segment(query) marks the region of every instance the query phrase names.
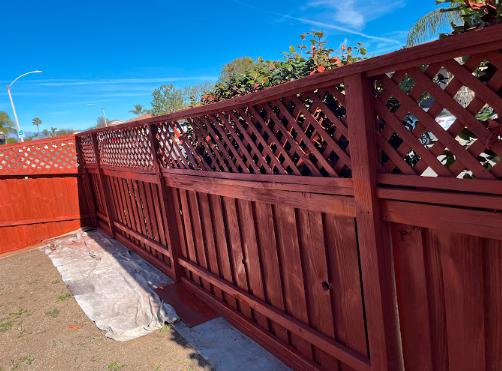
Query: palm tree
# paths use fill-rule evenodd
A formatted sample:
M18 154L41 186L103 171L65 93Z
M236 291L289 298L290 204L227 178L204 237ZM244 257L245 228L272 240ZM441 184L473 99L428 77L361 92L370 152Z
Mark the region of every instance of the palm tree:
M407 41L407 46L413 46L429 40L435 37L442 32L451 32L453 28L452 24L456 25L462 21L460 8L456 6L458 4L453 0L450 4L450 8L442 8L436 9L422 16L408 32Z
M141 104L136 104L134 107L134 109L129 111L130 112L136 115L140 115L146 112Z
M58 129L55 127L51 127L50 129L50 133L51 137L56 137L56 134Z
M37 136L39 136L39 127L42 123L42 120L38 117L34 117L32 121L33 125L37 127Z
M477 28L489 26L501 22L502 16L502 0L436 0L437 4L447 3L450 5L435 10L421 17L409 31L406 45L411 46L430 39L439 33L444 31L458 33Z

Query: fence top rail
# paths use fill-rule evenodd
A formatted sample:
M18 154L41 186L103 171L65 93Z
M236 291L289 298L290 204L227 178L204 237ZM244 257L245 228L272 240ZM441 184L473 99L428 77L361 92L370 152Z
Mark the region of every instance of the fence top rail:
M110 127L88 130L77 134L77 136L87 135L94 132L110 131L164 122L174 121L190 117L194 117L234 108L251 103L256 104L271 100L312 88L322 88L351 75L362 73L372 76L413 66L439 61L445 58L451 58L471 53L474 46L478 52L483 49L494 50L502 47L502 24L481 29L474 30L416 46L403 49L328 71L278 85L256 92L206 105L198 106L151 118L147 118L124 124Z

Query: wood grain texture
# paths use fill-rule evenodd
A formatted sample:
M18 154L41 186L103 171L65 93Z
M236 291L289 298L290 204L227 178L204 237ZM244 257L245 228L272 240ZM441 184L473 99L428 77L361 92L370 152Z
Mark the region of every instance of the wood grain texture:
M88 224L87 213L87 201L82 193L82 185L77 175L59 175L55 177L46 177L38 174L36 177L19 179L13 178L7 179L0 177L0 191L2 195L0 199L0 254L34 245L44 240L64 234Z
M349 135L350 142L359 150L352 152L353 165L352 172L356 205L357 235L359 241L365 305L374 309L367 312L369 345L372 362L372 368L380 370L386 369L393 370L398 370L402 369L399 346L397 316L395 309L393 286L392 282L391 253L376 194L376 163L374 121L374 113L372 109L369 81L360 75L354 75L346 80Z

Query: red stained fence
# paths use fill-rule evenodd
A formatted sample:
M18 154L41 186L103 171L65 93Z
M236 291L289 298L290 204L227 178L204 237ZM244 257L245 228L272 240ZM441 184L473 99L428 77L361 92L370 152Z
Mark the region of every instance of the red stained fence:
M82 198L83 192L79 192L80 184L78 177L75 143L75 136L67 136L51 139L36 140L16 144L0 146L0 254L33 245L50 238L72 231L89 222L84 220L87 214L86 205Z
M495 26L372 59L245 96L136 123L78 134L78 144L83 177L92 187L98 225L141 254L223 314L230 321L294 368L341 370L482 370L502 369L502 162L501 118L502 110L502 26Z

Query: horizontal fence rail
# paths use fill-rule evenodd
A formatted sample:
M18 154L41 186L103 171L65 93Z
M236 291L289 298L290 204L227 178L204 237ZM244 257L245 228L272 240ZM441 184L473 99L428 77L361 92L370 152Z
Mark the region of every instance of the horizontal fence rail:
M502 137L502 26L494 26L382 56L233 99L128 124L80 133L77 137L79 171L94 206L95 223L130 248L142 255L295 369L364 370L489 370L502 368L502 343L499 338L502 320Z
M0 146L0 254L33 245L45 240L74 230L84 225L88 224L89 204L85 199L85 193L78 176L75 135L62 137L29 141L21 143Z

